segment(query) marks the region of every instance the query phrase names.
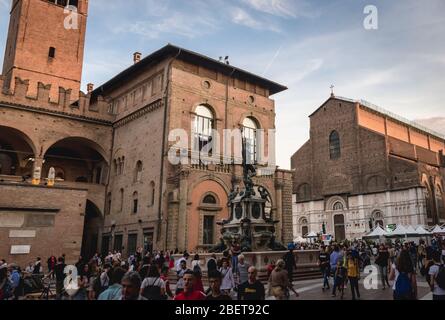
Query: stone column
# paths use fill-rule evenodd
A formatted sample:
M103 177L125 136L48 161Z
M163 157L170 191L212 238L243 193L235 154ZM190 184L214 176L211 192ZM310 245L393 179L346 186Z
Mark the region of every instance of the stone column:
M177 233L177 246L180 251L185 251L187 244L187 213L188 191L188 177L191 172L187 169L180 172L179 193L179 206L178 219L177 230L173 231Z

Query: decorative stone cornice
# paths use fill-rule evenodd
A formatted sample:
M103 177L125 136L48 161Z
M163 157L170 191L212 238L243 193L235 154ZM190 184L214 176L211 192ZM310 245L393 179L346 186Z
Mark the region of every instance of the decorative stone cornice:
M118 128L123 126L139 118L140 118L148 113L152 112L160 108L163 104L161 99L160 99L138 110L119 120L114 123L113 126L114 128Z

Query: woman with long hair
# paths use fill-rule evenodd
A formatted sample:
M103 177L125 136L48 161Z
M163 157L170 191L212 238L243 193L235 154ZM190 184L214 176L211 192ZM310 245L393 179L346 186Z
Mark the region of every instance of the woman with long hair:
M394 300L417 300L417 287L416 274L411 257L409 251L403 249L397 259L395 264L392 264L391 271L389 279L394 282L393 288L394 294Z

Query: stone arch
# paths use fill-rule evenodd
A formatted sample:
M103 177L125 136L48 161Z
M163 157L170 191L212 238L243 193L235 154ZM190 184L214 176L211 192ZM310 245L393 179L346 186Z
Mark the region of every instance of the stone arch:
M66 141L74 142L83 144L88 147L98 152L102 157L107 164L109 163L109 155L102 146L95 141L91 140L91 139L79 136L67 136L62 138L55 140L50 143L48 143L46 148L43 148L43 150L42 154L47 154L48 151L53 147L58 144L60 144Z
M7 175L19 176L32 175L32 170L33 164L37 155L36 145L29 135L22 131L12 127L6 126L0 126L0 174Z
M67 137L58 140L45 149L44 156L45 162L41 173L45 176L50 167L61 167L65 172L67 181L86 181L90 183L105 184L108 176L109 162L108 156L102 147L94 141L81 137Z
M213 113L215 125L217 120L222 119L222 117L219 111L209 103L207 102L202 102L198 103L193 103L190 109L190 113L191 113L193 117L196 113L196 109L200 106L203 106L209 108L212 113Z
M229 218L229 211L227 207L228 197L229 190L221 180L214 177L206 179L202 178L194 184L190 191L189 198L191 203L188 209L187 220L187 249L192 252L201 249L208 249L216 244L220 236L219 232L220 228L216 222ZM214 196L218 203L214 204L206 204L202 203L204 197L210 195Z
M309 225L308 220L306 216L302 216L304 217L300 217L299 222L298 220L299 232L300 232L302 237L306 236L309 232Z
M191 199L192 192L196 187L197 186L203 182L206 181L210 180L215 182L221 185L221 186L225 191L227 196L230 192L230 189L228 185L226 184L224 180L217 176L211 175L205 175L200 178L188 187L188 199Z
M263 129L264 127L262 123L263 122L259 120L259 117L255 116L253 112L244 112L246 113L242 113L240 118L239 119L239 126L243 126L243 123L246 118L250 118L255 121L257 125L257 129Z
M83 232L81 254L83 258L87 261L96 253L98 249L99 235L104 223L104 216L97 205L91 200L87 199L85 210L84 228Z
M334 207L336 203L341 203L343 207L343 211L347 209L347 204L345 200L345 199L340 196L334 196L330 198L329 198L326 203L326 211L334 211Z

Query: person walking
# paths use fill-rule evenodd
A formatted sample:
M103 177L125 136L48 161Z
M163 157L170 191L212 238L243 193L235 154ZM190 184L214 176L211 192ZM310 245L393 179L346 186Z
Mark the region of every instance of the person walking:
M186 260L181 260L180 267L180 268L177 272L177 281L175 295L177 295L183 291L184 289L184 281L183 277L185 273L187 270L186 264Z
M286 269L288 273L288 277L291 284L293 283L293 275L294 271L297 267L294 254L294 246L290 245L292 246L289 246L289 250L285 255L283 259L285 263L285 269Z
M323 276L323 286L322 290L329 290L330 288L329 282L330 270L329 257L330 257L329 253L329 249L326 247L327 248L322 247L322 248L319 255L319 266Z
M65 268L66 266L64 262L62 257L57 258L57 263L54 269L54 272L56 280L56 299L61 301L64 290L64 281L66 276L65 272Z
M238 300L254 301L265 300L265 289L263 284L257 278L257 271L255 267L252 266L248 268L248 279L239 285L238 290Z
M375 263L378 265L382 283L383 289L384 291L386 288L386 284L389 288L390 286L388 279L388 269L390 258L389 253L387 249L384 244L381 244L379 248L378 254L376 258Z
M349 252L347 256L346 266L347 270L347 275L351 288L352 300L356 300L356 298L360 299L359 284L360 274L359 263L358 258L355 257L352 253L353 252Z
M336 297L336 291L339 284L335 275L338 274L337 269L338 264L339 266L339 261L343 260L342 252L341 254L340 249L338 245L334 245L334 251L331 253L330 258L330 270L333 275L334 282L333 286L332 297Z
M248 271L250 267L250 265L249 264L245 262L245 256L242 254L241 253L238 257L238 264L236 274L236 280L237 286L238 286L248 281L249 279L249 275Z
M288 289L292 290L298 298L298 293L293 289L292 285L289 280L288 273L286 269L286 265L284 260L281 259L277 261L275 269L271 273L269 280L268 286L269 290L269 295L273 296L278 300L287 300L289 296L288 293Z
M222 265L222 266L219 271L221 272L223 278L222 281L221 290L226 294L230 295L231 290L235 287L235 283L233 274L232 269L229 265L228 259L224 259Z
M430 277L429 283L431 290L433 294L433 301L440 301L445 300L445 267L441 260L441 252L435 251L432 255L432 259L434 263L429 269L429 273Z
M393 294L394 300L417 300L417 287L416 274L412 265L412 261L409 254L407 250L403 249L397 259L396 263L391 266L391 272L389 278L392 281L394 281L393 289L394 293Z

